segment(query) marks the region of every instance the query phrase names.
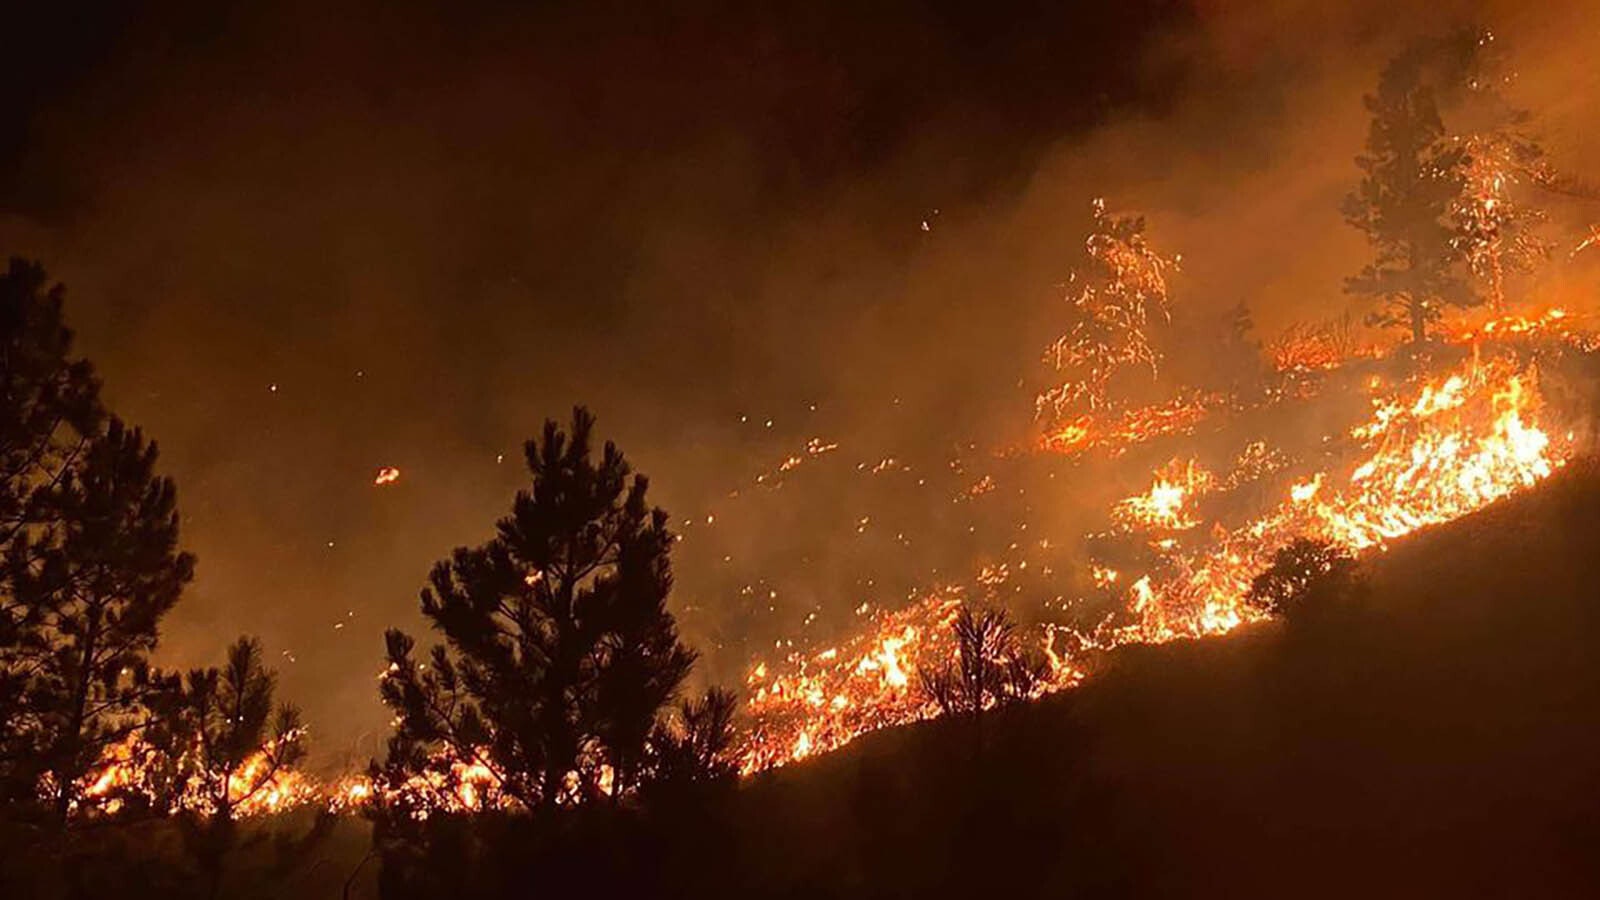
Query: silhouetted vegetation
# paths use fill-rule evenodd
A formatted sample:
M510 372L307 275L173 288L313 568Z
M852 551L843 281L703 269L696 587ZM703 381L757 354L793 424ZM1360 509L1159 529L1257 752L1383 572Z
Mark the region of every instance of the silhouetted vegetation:
M647 746L651 776L645 787L648 795L680 794L706 782L730 783L737 772L732 755L733 729L737 700L731 692L718 688L710 688L697 699L680 701L675 716L661 717L655 726Z
M1460 258L1452 242L1451 206L1462 190L1463 149L1444 140L1446 130L1439 111L1438 43L1430 40L1413 46L1390 62L1381 75L1377 91L1364 99L1373 118L1365 153L1356 160L1364 176L1356 192L1348 197L1343 208L1348 221L1366 234L1376 253L1376 259L1346 283L1349 292L1378 297L1385 304L1371 319L1376 324L1408 328L1412 342L1422 342L1446 305L1465 306L1478 302L1456 270Z
M222 883L224 855L249 845L248 880L263 884L301 869L334 822L320 817L297 833L256 829L242 843L232 814L304 753L296 714L282 707L273 721L273 676L262 668L258 643L243 639L232 648L225 669L197 670L185 679L150 667L161 618L174 606L192 576L194 559L180 549L174 483L157 473L157 446L103 408L93 367L73 353L73 337L62 317L64 291L36 264L12 259L0 285L0 676L0 895L21 897L216 896Z
M1349 551L1340 545L1331 542L1299 537L1276 552L1269 567L1253 579L1246 601L1257 609L1279 616L1293 615L1301 610L1348 594L1356 582L1357 562Z
M156 445L102 408L92 366L74 356L60 297L38 266L12 260L0 286L0 895L29 897L274 895L339 884L347 895L368 863L383 897L641 896L1231 895L1350 894L1380 882L1397 893L1485 888L1479 870L1508 891L1545 895L1593 874L1595 768L1593 626L1595 472L1567 475L1546 497L1417 537L1377 565L1393 610L1358 609L1346 618L1303 615L1367 589L1369 574L1342 545L1302 537L1281 548L1250 586L1247 602L1298 627L1115 651L1096 683L1033 706L1052 670L1003 610L960 607L950 625L956 653L946 665L918 670L919 688L944 718L864 738L837 754L736 782L733 692L686 689L696 660L668 610L675 534L615 445L595 451L593 418L583 407L524 446L531 481L484 545L459 548L431 569L420 610L444 640L421 657L410 634L389 629L380 696L396 717L385 760L371 764L370 846L365 855L315 859L339 822L323 809L251 823L241 813L306 753L296 708L279 704L257 640L240 638L221 667L166 674L150 667L160 623L192 577L194 559L180 550L174 484L158 474ZM1494 88L1496 64L1474 32L1414 46L1390 63L1366 104L1374 119L1345 217L1368 237L1376 256L1346 287L1383 303L1373 322L1403 328L1420 345L1446 308L1479 302L1460 267L1481 278L1498 305L1507 273L1529 271L1550 249L1535 233L1543 212L1501 195L1495 171L1545 178L1542 151ZM1099 202L1066 294L1074 316L1046 358L1058 380L1039 396L1038 416L1058 426L1112 407L1157 367L1164 335L1217 348L1192 383L1236 394L1259 391L1260 352L1243 302L1201 330L1170 328L1166 276L1178 263L1148 242L1143 218L1109 216ZM1293 329L1279 347L1284 371L1314 370L1357 349L1347 319ZM140 782L85 790L108 753L137 738ZM1472 557L1489 519L1503 554L1547 552L1554 564L1508 572ZM1528 616L1505 607L1532 592L1547 603ZM1446 106L1476 117L1466 129L1446 129ZM1445 595L1477 618L1440 615ZM1450 888L1408 874L1431 867Z
M1447 306L1473 306L1487 299L1497 310L1504 306L1507 275L1531 272L1549 257L1552 245L1538 234L1547 214L1525 194L1530 189L1587 194L1559 176L1548 165L1544 151L1527 127L1532 115L1508 102L1503 88L1512 78L1508 64L1487 29L1460 29L1442 38L1417 42L1389 63L1381 76L1377 92L1364 100L1373 117L1365 154L1356 160L1365 177L1344 205L1347 220L1366 234L1376 252L1376 260L1347 282L1348 291L1380 298L1385 305L1371 319L1376 324L1409 328L1412 340L1421 342ZM1474 291L1460 270L1463 265L1485 288L1486 297Z
M991 608L977 613L963 604L951 626L956 640L956 659L942 668L921 673L922 687L946 715L973 715L995 705L1032 698L1048 676L1049 666L1040 654L1029 652L1019 641L1015 624L1004 610Z
M425 668L412 658L413 640L395 629L388 633L388 670L382 684L383 699L397 712L398 724L387 762L375 772L385 784L399 788L418 776L453 789L459 761L483 766L492 781L480 802L487 809L509 802L527 811L626 798L655 776L712 777L725 774L715 755L727 746L731 704L720 692L682 709L682 738L663 723L662 709L678 694L696 656L677 639L675 623L665 604L672 584L669 554L673 540L664 510L646 505L647 479L633 474L617 447L607 442L597 461L592 454L592 415L575 409L570 434L548 421L541 438L525 445L532 487L518 494L495 539L479 548L461 548L434 568L421 610L446 637L449 647L435 647Z
M0 344L5 355L4 390L0 394L0 554L0 692L0 777L12 815L31 805L63 825L79 800L83 777L107 749L147 726L150 698L171 687L171 680L150 671L147 659L156 642L158 621L173 606L192 574L194 560L177 548L178 523L173 482L156 474L157 448L139 432L103 412L91 366L71 356L71 333L61 321L62 288L48 288L42 268L14 260L0 284Z
M212 897L222 885L226 858L237 842L236 811L274 787L274 780L305 757L305 741L297 709L288 705L274 706L275 674L263 668L259 642L243 637L229 648L225 667L190 671L172 712L165 752L172 761L185 796L173 799L185 848L208 880ZM326 826L319 822L313 832Z

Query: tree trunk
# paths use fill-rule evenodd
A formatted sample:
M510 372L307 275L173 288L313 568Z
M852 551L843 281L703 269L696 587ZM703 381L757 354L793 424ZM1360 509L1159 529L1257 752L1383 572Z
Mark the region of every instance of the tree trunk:
M58 783L57 788L55 815L58 825L65 828L70 812L74 783L79 775L77 761L82 749L82 736L88 700L88 692L93 679L92 667L95 647L98 641L100 626L99 609L92 607L89 613L89 625L85 634L77 682L74 689L74 702L66 732L63 736L64 750L57 762L57 769L54 773Z

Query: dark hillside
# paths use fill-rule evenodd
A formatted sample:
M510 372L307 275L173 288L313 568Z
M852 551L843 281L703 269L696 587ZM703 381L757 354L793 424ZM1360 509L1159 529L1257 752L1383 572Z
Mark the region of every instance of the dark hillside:
M1084 688L973 724L945 721L873 736L837 755L767 776L739 793L737 855L752 890L798 895L935 895L982 887L1016 895L1171 896L1595 896L1600 882L1600 656L1593 652L1600 629L1600 467L1576 464L1538 490L1395 545L1368 564L1370 591L1363 599L1216 640L1128 650Z

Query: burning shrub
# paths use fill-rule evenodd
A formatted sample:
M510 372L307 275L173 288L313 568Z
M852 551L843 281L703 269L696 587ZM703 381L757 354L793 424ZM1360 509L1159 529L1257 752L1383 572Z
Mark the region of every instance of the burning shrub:
M1304 538L1298 538L1274 553L1271 565L1253 579L1245 602L1268 615L1287 616L1310 603L1341 595L1354 583L1356 560L1346 548L1331 542Z

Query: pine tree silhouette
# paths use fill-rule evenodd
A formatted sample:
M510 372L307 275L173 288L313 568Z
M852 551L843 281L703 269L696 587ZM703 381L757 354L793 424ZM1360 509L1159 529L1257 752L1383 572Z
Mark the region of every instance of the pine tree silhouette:
M104 433L89 443L80 461L46 500L62 534L59 543L41 549L38 568L23 581L22 601L33 608L52 649L37 684L36 698L42 725L50 737L45 754L54 783L54 814L63 822L78 798L79 781L108 747L147 725L146 703L151 696L172 687L170 680L149 670L146 657L155 648L158 621L174 604L193 573L193 557L177 549L176 492L171 480L155 475L156 446L113 417Z
M78 801L84 776L108 748L149 724L148 699L172 686L171 679L150 672L146 658L155 645L158 620L173 606L193 572L193 558L179 550L175 487L155 472L158 449L137 430L103 414L91 367L70 357L71 334L61 323L61 288L44 289L45 275L38 266L13 260L0 285L0 353L4 353L4 399L0 403L0 520L4 566L0 581L0 776L10 797L24 802L45 788L51 817L63 824Z
M270 787L278 776L299 762L306 752L298 709L289 705L274 706L276 675L263 667L259 641L242 637L229 647L225 667L191 670L181 690L173 692L175 704L163 724L168 739L164 751L175 762L183 807L178 820L185 847L198 863L214 898L220 890L225 859L236 843L235 812Z
M696 657L678 639L673 618L665 606L672 584L669 555L673 540L664 511L646 505L647 479L634 473L615 446L607 442L597 461L592 454L593 417L581 407L574 410L570 434L551 421L525 449L533 486L519 494L493 540L479 548L460 548L433 568L421 610L445 636L449 648L435 646L426 667L412 659L412 638L394 629L387 636L389 666L380 691L400 719L386 765L374 768L379 777L397 785L417 772L429 772L448 789L459 770L451 761L481 764L490 770L495 784L475 795L484 806L508 800L529 809L605 797L617 799L634 793L647 775L649 741L662 709L676 695Z
M46 606L26 601L22 593L39 566L44 552L61 534L45 514L47 494L60 485L99 427L102 417L93 367L72 355L72 332L62 323L63 287L49 285L40 265L13 258L0 281L0 730L0 805L15 810L33 800L43 770L46 735L32 701L32 686L47 669L50 646L41 622Z
M229 648L225 667L190 671L181 695L181 723L175 733L185 746L177 748L192 755L193 779L201 795L198 799L209 816L232 820L236 808L251 801L279 775L305 757L304 736L297 707L285 704L274 706L276 675L263 667L259 641L242 636Z
M1346 282L1347 292L1378 297L1384 306L1370 318L1374 324L1408 328L1412 342L1421 344L1446 305L1471 306L1478 301L1456 270L1460 258L1453 241L1452 204L1462 192L1464 149L1447 142L1439 110L1439 56L1436 42L1416 44L1385 66L1376 93L1364 97L1365 106L1373 116L1364 154L1356 159L1363 177L1356 191L1347 197L1342 208L1348 222L1365 233L1376 253L1375 260Z

